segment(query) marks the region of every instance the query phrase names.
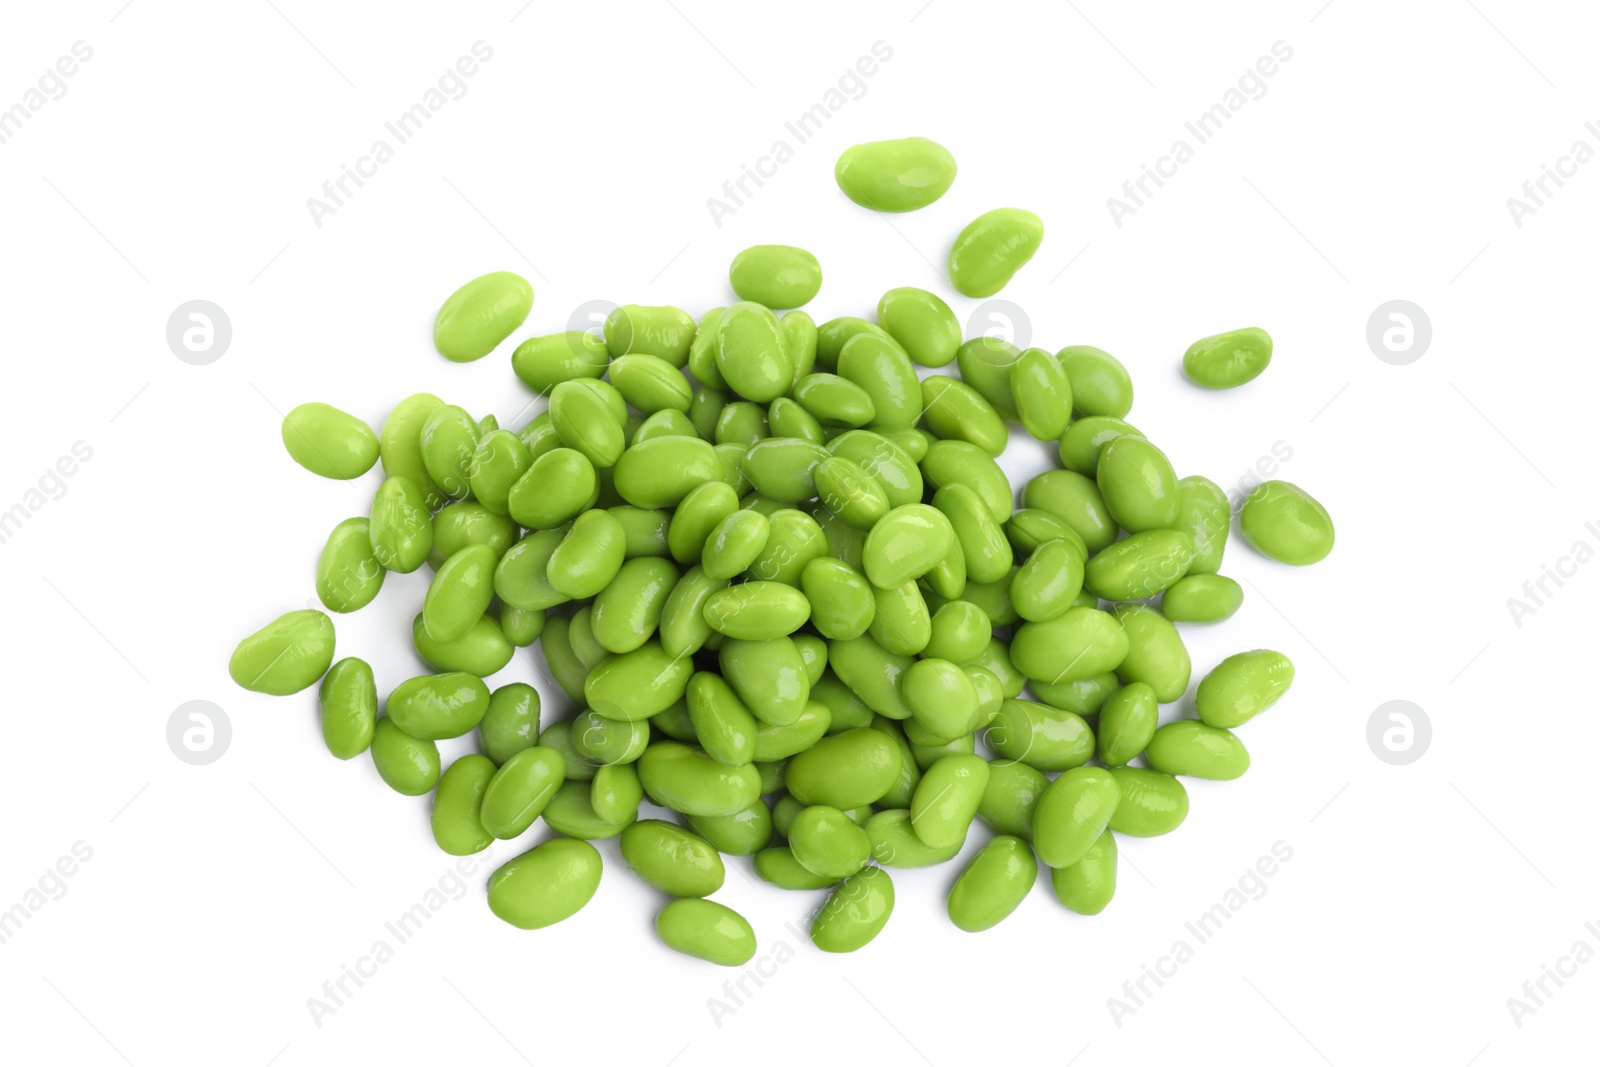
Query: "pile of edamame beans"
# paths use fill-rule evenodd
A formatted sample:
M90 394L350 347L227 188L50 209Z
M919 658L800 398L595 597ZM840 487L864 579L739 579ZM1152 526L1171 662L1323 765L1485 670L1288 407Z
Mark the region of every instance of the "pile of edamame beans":
M1190 809L1183 778L1237 779L1250 763L1237 729L1281 698L1295 671L1283 653L1251 649L1225 659L1200 681L1191 717L1158 725L1161 707L1183 698L1192 670L1179 626L1220 623L1240 608L1242 588L1219 573L1233 515L1223 490L1202 476L1178 477L1164 452L1128 422L1134 390L1124 365L1097 347L1022 350L995 338L964 340L957 317L938 294L910 287L884 293L876 317L815 321L802 308L820 291L821 265L805 250L768 244L741 251L729 270L736 302L695 318L677 307L618 307L603 330L532 337L514 348L512 370L549 408L516 431L424 393L401 400L380 430L323 403L297 406L282 423L287 452L315 475L350 480L381 462L385 477L366 515L336 525L318 559L315 587L329 612L352 613L373 601L389 572L434 571L411 634L429 673L401 682L380 705L371 667L355 656L334 662L335 624L320 610L291 611L238 644L229 672L245 689L285 696L319 684L324 743L336 758L369 754L382 780L405 796L433 795L432 834L445 853L468 856L544 822L554 836L495 870L487 886L493 914L522 929L543 928L577 913L597 891L603 860L590 841L618 836L625 865L670 898L655 926L667 946L722 965L743 965L756 951L750 923L717 901L726 856L751 857L758 877L784 890L832 890L809 931L819 949L845 953L870 943L894 910L892 871L954 859L979 820L994 833L953 884L948 915L961 930L982 931L1007 918L1033 887L1042 860L1060 903L1080 914L1100 913L1115 892L1118 834L1145 837L1175 831ZM835 169L842 192L873 211L907 211L933 204L955 179L955 160L932 140L910 138L851 147ZM520 276L496 272L470 281L447 300L435 320L436 349L456 362L483 358L526 321L534 292ZM997 293L1039 248L1044 226L1033 213L1003 207L967 225L950 249L949 280L966 296ZM1298 566L1325 558L1335 536L1326 510L1297 486L1268 481L1242 504L1241 533L1263 555ZM1183 357L1186 374L1204 388L1235 387L1261 374L1272 357L1269 335L1254 327L1201 339ZM535 642L572 713L543 723L539 691L518 681L492 690L484 681ZM1059 448L1060 465L1015 491L999 464L1012 423ZM477 731L482 748L442 769L436 742ZM682 820L639 817L645 799Z

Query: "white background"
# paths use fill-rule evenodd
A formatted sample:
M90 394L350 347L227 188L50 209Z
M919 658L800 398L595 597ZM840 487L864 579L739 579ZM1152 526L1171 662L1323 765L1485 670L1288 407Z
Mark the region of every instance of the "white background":
M1581 940L1600 950L1589 758L1600 738L1592 698L1597 566L1584 565L1518 627L1505 603L1582 540L1600 546L1594 455L1597 162L1584 167L1518 228L1505 203L1600 120L1594 13L1582 5L1443 0L1114 5L901 0L879 4L754 5L684 0L609 5L99 1L10 7L0 47L0 107L10 107L80 39L94 54L0 150L6 403L0 510L20 502L79 440L94 451L0 547L7 676L1 909L21 901L78 841L93 852L0 949L3 1057L9 1062L304 1064L375 1060L714 1064L871 1056L874 1063L955 1064L998 1055L1044 1063L1500 1064L1590 1061L1600 964L1584 965L1518 1027L1506 1001ZM899 904L881 937L855 956L826 957L790 934L822 899L756 884L736 859L720 898L751 918L765 952L794 951L730 1016L707 1010L732 972L668 952L650 928L661 901L614 859L593 902L573 920L534 934L498 922L481 899L486 872L538 838L501 844L427 926L318 1027L306 1005L452 869L427 832L428 803L389 792L364 758L340 764L321 748L313 692L276 699L235 689L224 666L238 638L313 597L312 564L329 528L366 510L378 472L350 485L311 478L282 452L279 413L315 398L380 422L396 399L422 389L518 426L531 414L508 354L521 337L560 330L587 300L678 304L697 314L728 299L726 264L750 243L795 242L817 253L827 276L813 315L868 314L889 286L927 286L970 313L938 273L952 237L977 213L1006 204L1037 210L1048 226L1042 250L1002 296L1024 309L1038 345L1100 344L1128 363L1139 390L1132 420L1189 472L1233 488L1281 441L1294 453L1278 472L1321 498L1338 520L1338 548L1314 569L1279 567L1235 542L1223 570L1250 584L1236 619L1189 635L1197 674L1241 648L1282 648L1300 670L1292 695L1243 732L1255 765L1239 782L1191 782L1192 816L1170 837L1125 841L1118 898L1092 920L1061 909L1043 877L1017 914L986 935L963 935L946 921L943 896L959 868L894 873ZM957 183L933 208L887 221L848 203L830 173L846 145L915 133L937 138L960 160ZM527 325L486 360L454 366L431 351L431 316L455 285L493 268L523 272L538 293ZM315 226L305 204L481 39L494 56L344 207ZM1105 205L1280 40L1294 56L1120 229ZM1280 840L1294 857L1137 1012L1114 1021L1106 1001L1160 958ZM383 691L421 668L406 641L427 578L394 576L371 608L339 623L339 653L372 659ZM1192 339L1252 323L1277 340L1270 371L1245 389L1204 394L1177 373ZM1433 722L1432 747L1414 764L1390 767L1367 747L1368 717L1389 699L1414 700ZM191 699L216 701L232 721L231 747L208 767L180 763L165 742L168 716ZM172 309L198 297L226 309L234 340L211 366L180 363L164 340ZM1396 297L1427 310L1432 347L1408 367L1380 362L1365 341L1369 314ZM806 145L784 130L880 40L894 52ZM795 155L719 228L705 202L782 137ZM1007 459L1017 487L1048 460L1034 445ZM552 693L521 654L492 684L523 678Z

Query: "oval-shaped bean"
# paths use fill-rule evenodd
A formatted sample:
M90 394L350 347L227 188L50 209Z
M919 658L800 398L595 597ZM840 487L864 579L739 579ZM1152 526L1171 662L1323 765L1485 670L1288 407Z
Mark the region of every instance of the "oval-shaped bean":
M861 386L836 374L818 371L796 380L793 389L794 398L820 425L832 427L859 427L867 425L874 419L876 411L872 398Z
M513 352L512 363L513 371L526 385L540 395L548 395L559 383L586 378L599 379L605 372L610 358L605 341L593 332L575 330L527 339Z
M889 497L880 484L852 461L836 456L830 456L814 467L813 476L817 495L825 507L847 525L857 530L870 531L890 510Z
M706 575L701 567L695 566L686 571L673 587L662 610L659 626L660 641L664 650L672 657L687 656L700 649L713 633L703 614L704 605L711 595L727 585L726 579L715 579Z
M787 635L764 640L724 639L718 654L718 661L723 675L754 716L762 722L778 726L791 724L800 717L809 698L809 675L796 644Z
M988 841L956 880L949 894L947 910L953 924L967 932L978 932L992 928L1008 916L1021 904L1036 881L1039 866L1027 842L1016 836L1002 835Z
M229 673L234 682L247 690L272 695L289 695L300 691L318 682L332 665L335 646L335 630L331 619L321 611L306 609L284 614L239 642L229 660Z
M625 501L634 506L649 509L675 507L695 488L707 481L720 480L723 470L722 462L712 444L699 438L672 436L636 443L625 451L614 469L615 488Z
M608 823L627 826L636 820L644 794L635 763L614 763L597 768L590 786L590 807L598 818Z
M1086 855L1077 863L1070 866L1051 869L1052 888L1058 900L1069 909L1083 915L1098 915L1109 903L1115 891L1117 867L1117 850L1113 833L1108 830L1099 837Z
M1241 606L1243 598L1242 588L1234 579L1212 574L1198 574L1184 577L1166 590L1161 603L1161 613L1174 622L1207 623L1221 621L1231 617Z
M1015 208L998 208L981 215L968 224L957 237L948 255L948 276L953 287L967 297L987 297L999 292L1034 255L1042 242L1044 228L1042 220L1032 212Z
M1107 672L1091 677L1058 683L1034 682L1032 688L1037 699L1052 706L1084 716L1098 713L1108 698L1119 689L1121 682L1113 672Z
M1018 410L1019 420L1026 431L1038 441L1055 441L1063 435L1071 418L1072 400L1070 385L1060 363L1053 354L1043 348L1030 348L1023 351L1011 369L1010 387Z
M686 656L670 656L658 641L651 640L630 652L608 657L591 670L583 690L586 701L595 712L608 718L636 721L647 718L669 707L684 696L689 679L693 673L693 664Z
M1040 799L1034 815L1033 844L1042 862L1051 867L1065 867L1079 862L1103 833L1118 806L1120 794L1118 782L1108 770L1090 767L1077 767L1064 772L1054 780Z
M673 512L667 536L668 546L674 559L681 564L687 565L701 560L709 536L719 523L739 510L739 496L732 487L720 481L712 481L697 487L687 495Z
M851 729L826 737L791 759L787 771L787 788L796 799L807 805L823 804L843 810L876 803L894 786L901 773L901 752L894 740L883 732L865 727Z
M484 829L480 816L480 806L483 795L496 769L491 759L477 754L467 754L453 762L440 777L435 794L430 824L435 841L446 854L461 856L475 854L489 847L495 838Z
M489 706L478 726L485 755L497 765L503 765L515 754L537 744L541 703L538 691L526 683L513 682L495 689L491 694Z
M1006 699L985 735L989 745L1001 759L1021 762L1043 772L1061 771L1082 765L1094 754L1094 735L1082 718L1075 714L1030 701Z
M770 539L772 530L769 518L760 512L749 510L738 510L726 516L714 526L705 541L701 556L702 568L708 577L725 581L745 572L764 551Z
M1034 814L1040 799L1051 783L1041 772L1022 762L999 760L990 763L990 775L977 815L998 834L1014 836L1030 842L1033 836Z
M1179 699L1187 688L1191 675L1191 662L1189 654L1175 627L1156 609L1140 604L1123 604L1114 609L1114 614L1127 636L1129 646L1127 654L1117 668L1118 676L1126 683L1142 682L1150 685L1160 703L1170 703Z
M478 677L460 671L420 676L406 680L392 690L386 702L386 714L398 727L419 740L437 740L460 736L477 726L487 711L490 698L488 688Z
M1109 353L1092 346L1082 345L1063 348L1056 353L1066 373L1072 393L1075 417L1108 416L1119 419L1125 418L1131 409L1134 395L1131 377L1122 363Z
M1072 607L1084 583L1084 567L1079 556L1066 540L1046 541L1036 548L1012 578L1010 592L1011 601L1020 617L1031 622L1043 622L1059 617Z
M1262 483L1247 495L1240 514L1241 532L1248 543L1269 558L1292 565L1309 565L1324 559L1332 550L1335 540L1335 530L1329 513L1317 500L1293 483L1274 480Z
M365 661L355 657L349 657L332 665L324 677L319 690L319 705L322 736L329 751L339 759L347 760L367 750L371 743L376 723L377 695L373 671Z
M987 784L989 769L988 762L975 755L948 755L939 759L926 769L915 791L910 808L913 828L917 836L932 847L947 846L964 838L977 810Z
M866 832L839 809L824 805L807 806L797 814L785 832L795 859L808 870L836 881L845 878L864 867L871 857L871 843Z
M1241 777L1248 769L1250 761L1248 752L1237 736L1227 729L1209 726L1192 720L1183 720L1160 726L1149 743L1147 757L1151 768L1169 774L1216 780L1232 780Z
M630 304L615 308L606 319L603 329L606 348L613 359L634 354L642 354L661 359L674 368L681 368L687 364L690 348L696 336L696 321L684 310L671 306L645 306Z
M1011 576L1014 554L1003 529L995 520L989 506L969 484L946 484L934 492L932 506L946 516L961 550L968 580L985 585Z
M368 518L345 519L331 532L319 556L315 581L319 601L332 612L348 613L359 609L372 601L381 589L386 571L374 555Z
M1268 367L1272 353L1272 340L1265 330L1255 327L1246 327L1203 338L1190 345L1183 356L1183 369L1188 379L1205 388L1220 389L1237 387L1255 379Z
M1119 689L1107 699L1102 707L1097 726L1097 748L1100 759L1109 767L1124 766L1145 750L1157 728L1159 705L1154 689L1144 682L1133 682Z
M1102 450L1097 467L1096 480L1108 512L1118 525L1132 533L1171 527L1177 518L1177 480L1170 463L1160 449L1141 437L1122 435L1107 443Z
M433 542L433 527L428 506L422 489L407 476L391 476L381 484L374 497L369 520L369 531L373 556L387 570L404 573L416 570L427 558Z
M992 627L987 615L976 605L964 600L954 600L941 605L933 614L930 621L930 638L922 653L929 658L944 659L963 666L972 663L986 648L992 636Z
M760 641L787 636L800 628L810 616L810 604L800 590L778 582L749 581L720 591L709 598L704 609L707 621L716 632L745 641Z
M943 375L931 375L921 380L922 418L931 432L940 439L967 441L992 456L998 456L1005 450L1008 434L1005 423L993 406L980 392L956 378Z
M564 920L577 912L592 899L601 879L602 861L599 851L585 841L557 838L541 844L501 866L488 879L488 899L491 911L498 917L512 925L524 929L539 929Z
M880 299L877 310L878 323L906 352L915 363L929 367L943 367L952 362L962 342L962 328L954 312L944 300L935 294L919 288L902 287L889 290Z
M551 395L549 409L552 423L564 446L579 451L595 468L609 468L616 464L625 447L623 424L614 419L607 401L584 381L558 383Z
M688 815L728 816L745 809L759 797L760 776L752 765L729 766L716 761L702 749L672 741L662 741L650 745L637 763L640 779L648 795L661 805Z
M1171 529L1154 529L1134 534L1105 548L1090 560L1084 571L1084 585L1099 598L1115 601L1141 600L1162 593L1185 576L1194 558L1194 545L1187 534Z
M850 339L840 352L837 365L838 374L862 389L870 398L874 411L870 426L885 432L907 429L915 425L922 411L921 387L910 358L896 342L886 336L864 333Z
M434 410L422 425L419 438L421 456L429 476L444 494L453 499L463 499L470 494L469 475L480 438L477 422L463 409L455 405L444 405Z
M813 475L815 468L831 456L822 445L799 438L772 437L758 441L749 448L741 463L741 469L759 494L771 500L792 505L817 496Z
M364 421L327 404L314 402L298 405L282 421L281 435L285 448L296 463L315 474L330 479L350 480L365 474L378 460L380 448L378 437Z
M1143 837L1159 836L1171 832L1183 822L1189 812L1189 799L1186 789L1178 779L1156 771L1132 767L1117 767L1109 771L1120 789L1120 799L1108 824L1109 829L1128 836Z
M971 732L977 725L979 706L978 694L970 678L962 668L946 660L936 659L920 659L907 670L901 680L903 699L912 712L913 720L933 737L947 739L956 738Z
M894 892L891 877L882 868L868 867L853 874L837 887L812 921L810 934L813 944L823 951L839 953L857 951L876 937L888 920L894 905Z
M596 641L608 652L615 654L630 652L640 647L654 635L666 602L679 579L679 572L671 561L651 556L626 560L615 576L595 598L591 626Z
M538 457L513 487L508 497L509 516L523 526L534 530L549 529L571 521L598 501L599 484L594 466L581 452L565 447L557 447Z
M914 662L910 655L891 652L881 646L868 634L852 640L834 640L829 645L829 663L837 677L874 711L891 719L902 720L910 718L911 712L904 702L900 686L901 678Z
M869 631L872 639L888 652L898 655L912 656L922 652L931 636L931 619L925 600L916 582L909 581L893 589L876 588L874 592L875 612Z
M755 934L747 920L733 910L717 902L696 898L685 898L672 901L658 913L655 923L657 932L664 944L676 951L723 966L742 966L755 956L757 945Z
M437 745L432 741L413 738L388 718L384 717L377 721L370 750L375 768L384 782L397 792L409 796L422 796L432 791L440 778L441 763Z
M1274 704L1289 689L1294 677L1294 666L1287 656L1275 651L1262 649L1239 653L1224 659L1202 681L1196 691L1196 708L1201 720L1209 726L1232 729L1242 725Z
M484 615L464 634L450 642L438 642L428 637L420 613L413 618L412 632L413 644L420 657L434 670L440 672L463 672L481 677L492 675L508 664L515 651L494 617Z
M686 692L689 715L696 738L708 754L719 762L733 766L750 763L757 754L758 722L723 678L713 672L701 671L692 676Z
M532 287L525 279L511 272L500 271L486 274L465 283L447 298L436 315L433 331L434 345L441 355L454 362L469 362L484 357L524 322L533 304L534 296Z
M718 852L705 838L666 821L650 819L636 822L622 832L619 843L624 862L646 883L672 896L683 898L708 896L722 887L726 869Z
M492 547L472 544L449 557L435 574L425 596L422 612L423 623L429 637L438 642L452 641L466 633L484 615L494 595L494 576L500 559Z
M893 588L914 580L931 570L950 550L953 533L949 520L933 507L921 504L908 504L892 509L868 534L864 555L866 576L878 588Z
M1118 668L1128 651L1128 637L1119 622L1111 614L1087 607L1073 607L1057 618L1042 622L1027 622L1018 627L1010 647L1011 662L1027 678L1058 682L1091 677Z
M874 591L863 575L844 561L827 557L821 557L810 561L802 573L801 588L810 605L812 623L825 638L848 640L861 636L872 623L876 610Z
M630 406L648 415L669 410L686 413L691 405L693 392L692 387L681 371L666 360L648 354L632 354L615 359L610 366L610 380Z
M920 209L938 200L949 188L956 177L957 164L950 152L937 142L919 136L862 143L846 148L835 164L836 183L850 200L870 210L897 213Z
M723 378L736 393L750 401L765 404L787 392L793 381L794 367L787 353L781 328L775 315L760 303L742 301L728 307L721 317L718 327L717 366Z
M532 457L526 445L517 435L508 430L496 430L481 436L467 477L471 494L487 508L496 514L505 515L509 513L509 497L511 489L532 464Z
M616 577L624 561L626 544L622 525L607 511L596 509L587 511L578 516L563 539L552 552L547 564L546 579L553 588L572 599L582 599L596 596Z

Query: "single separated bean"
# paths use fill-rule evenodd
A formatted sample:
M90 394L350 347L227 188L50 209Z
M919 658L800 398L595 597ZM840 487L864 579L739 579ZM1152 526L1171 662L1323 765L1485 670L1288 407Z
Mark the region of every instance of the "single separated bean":
M1181 579L1166 590L1161 602L1161 613L1174 622L1210 623L1224 620L1232 616L1242 604L1243 591L1237 582L1227 577L1211 574L1192 574Z
M1262 483L1247 496L1240 513L1241 532L1248 543L1269 558L1293 565L1309 565L1324 559L1334 547L1335 535L1333 523L1326 509L1301 488L1289 482L1274 480Z
M1273 650L1254 650L1236 654L1223 660L1202 680L1196 692L1196 708L1202 722L1210 726L1231 729L1242 725L1270 707L1288 690L1294 679L1294 666L1287 656Z
M282 421L281 435L285 448L296 462L313 473L326 478L345 480L357 478L366 473L377 462L380 451L379 438L366 423L352 415L326 404L313 402L298 405Z
M525 321L534 301L533 287L520 276L510 272L500 271L483 275L464 284L447 298L436 315L433 331L434 345L441 355L454 362L468 362L483 358Z
M332 664L335 645L335 630L331 619L321 611L306 609L284 614L239 642L229 660L229 673L234 682L247 690L272 695L289 695L307 688L320 680Z
M989 297L1000 291L1033 256L1040 246L1044 233L1044 223L1035 213L1016 208L998 208L981 215L966 226L955 240L948 257L948 272L952 287L967 297Z
M894 907L893 881L885 870L875 867L867 867L853 874L837 887L814 918L810 928L811 941L821 950L829 952L850 952L858 950L875 938L887 922Z
M742 250L732 261L729 272L730 284L741 301L750 301L772 309L800 308L815 297L822 284L822 271L816 257L806 250L787 245L756 245Z
M443 773L436 788L430 824L435 841L446 854L462 856L481 852L492 844L494 837L485 829L480 817L481 800L496 770L492 761L485 756L473 753L465 755L453 762Z
M1268 367L1272 354L1272 340L1265 330L1255 327L1247 327L1203 338L1190 345L1183 356L1183 369L1188 378L1204 388L1221 389L1237 387L1255 379Z
M939 199L949 188L956 176L957 164L949 151L935 141L920 136L861 143L848 147L840 156L835 165L835 182L850 200L871 210L886 212L905 212L925 207Z
M716 849L703 837L668 822L651 819L634 822L621 834L619 844L624 862L644 881L665 893L680 898L708 896L722 887L725 877L725 867Z
M367 750L371 743L376 723L377 707L377 692L372 668L363 660L353 656L332 665L322 680L319 692L320 721L323 739L328 750L339 759L347 760Z

